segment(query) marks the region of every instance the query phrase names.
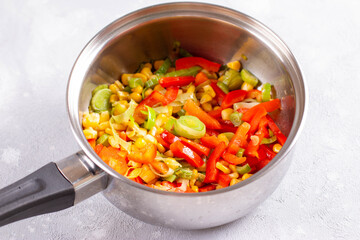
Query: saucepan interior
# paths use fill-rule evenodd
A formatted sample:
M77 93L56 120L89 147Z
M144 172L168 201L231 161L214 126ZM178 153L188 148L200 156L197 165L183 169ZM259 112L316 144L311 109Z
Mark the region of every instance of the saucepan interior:
M236 212L232 216L225 219L224 214L231 214L225 209L218 220L210 222L204 218L213 214L219 214L214 210L201 210L208 213L197 212L203 219L201 224L191 226L186 222L190 219L176 220L175 227L186 228L201 228L219 225L233 220L245 214L265 199L276 187L285 173L290 161L285 161L285 157L295 142L303 121L305 106L305 87L300 70L292 54L283 42L267 28L257 21L243 14L229 9L207 4L193 3L176 3L155 6L137 11L117 20L106 27L88 43L80 55L74 67L69 81L68 92L68 106L71 123L76 137L83 150L96 164L111 176L108 189L104 192L106 197L122 210L142 220L157 224L166 224L166 220L157 220L166 215L166 209L171 209L171 204L182 200L185 207L196 201L207 207L222 206L219 202L229 198L240 198L244 194L249 194L253 203L242 203L240 207L233 207L233 200L226 204L230 210ZM228 188L208 193L191 194L165 193L135 183L121 176L104 163L93 151L82 134L81 123L82 112L87 111L92 91L98 84L111 83L120 78L122 73L133 73L141 63L148 62L152 60L163 59L171 54L174 41L179 41L182 47L189 51L193 56L200 56L221 63L226 63L233 60L240 60L244 67L248 69L262 81L271 83L274 87L273 92L282 102L282 111L276 113L272 116L288 139L282 150L271 163L247 181L238 184ZM141 200L144 193L159 203L152 203L153 207ZM133 212L138 205L130 201L142 202L145 213ZM126 197L124 193L132 195L131 199ZM155 209L159 206L163 206L163 210ZM184 214L190 210L183 208ZM247 56L247 60L243 60L243 56ZM189 214L194 211L191 207Z

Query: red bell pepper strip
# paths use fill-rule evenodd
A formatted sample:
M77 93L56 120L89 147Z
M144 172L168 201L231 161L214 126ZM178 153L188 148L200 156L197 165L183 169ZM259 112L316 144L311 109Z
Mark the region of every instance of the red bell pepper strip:
M287 139L287 138L281 131L270 116L268 114L267 116L268 124L270 129L272 130L274 134L277 138L278 142L282 145L284 145L284 144Z
M218 169L216 168L216 164L219 160L226 148L226 144L224 142L220 142L215 148L211 154L206 164L206 175L204 181L206 183L210 183L215 182L217 181L218 173Z
M160 135L161 138L170 145L171 144L175 142L180 140L180 138L171 133L166 130L164 130Z
M243 122L238 128L235 134L230 141L228 147L227 152L232 154L236 154L240 148L245 148L245 147L247 143L246 138L247 138L246 136L250 128L250 124Z
M170 149L174 155L176 157L183 158L191 165L195 167L201 167L204 163L204 162L200 156L195 152L183 144L179 141L176 141L170 145Z
M259 108L263 107L265 108L267 112L271 112L281 107L281 103L280 99L273 99L273 100L266 102L261 103L251 108L243 114L242 119L243 121L250 122L253 116L255 115Z
M147 164L153 162L156 156L157 152L157 148L155 144L149 143L144 147L144 148L133 151L128 155L128 159L139 163Z
M169 104L174 101L177 97L179 88L177 87L168 87L166 92L164 96L164 99L162 103L164 106Z
M209 136L218 136L219 132L215 130L210 129L206 129L206 134Z
M94 139L89 139L88 142L93 149L95 150L96 142L96 140Z
M276 153L274 152L265 145L261 144L263 145L260 145L259 150L262 150L265 154L268 159L272 160L276 155Z
M180 137L180 140L183 144L191 149L197 153L197 154L202 155L208 156L210 152L210 149L202 145L190 140L183 137Z
M170 146L170 144L166 141L158 134L156 134L155 137L158 142L166 148L168 149Z
M222 110L223 109L219 108L218 109L210 111L208 113L210 116L217 119L217 118L221 118L221 114Z
M263 107L259 107L257 110L256 114L255 114L250 123L251 127L249 131L250 134L252 135L258 128L260 121L263 117L267 115L267 112L265 108Z
M230 183L231 179L229 175L221 172L219 172L218 179L219 186L220 184L223 187L228 187Z
M198 189L200 193L201 192L206 192L211 191L216 189L216 186L211 184L207 185L206 185L202 187L201 187Z
M196 75L195 80L195 86L197 86L209 80L209 79L204 72L200 72Z
M221 125L220 124L216 119L212 117L203 110L198 106L197 106L193 100L189 99L188 99L185 104L183 108L186 112L188 114L196 117L205 124L206 127L210 129L221 129Z
M219 121L221 125L221 129L218 131L223 132L231 132L235 133L237 131L238 127L235 127L231 121L227 120L225 120L219 119Z
M101 144L97 144L94 149L94 151L95 151L98 156L104 146Z
M212 87L216 94L215 99L219 102L217 103L222 104L223 101L226 95L226 93L221 90L217 85L217 84L213 82L209 85Z
M188 68L195 66L199 66L209 71L216 72L218 72L221 66L222 65L214 62L212 62L204 58L198 57L185 57L183 58L177 59L175 63L176 69L177 70Z
M221 108L224 109L231 107L234 103L240 102L244 100L246 96L247 92L248 91L242 90L234 90L236 91L232 91L227 94L226 95L221 105Z
M261 161L257 164L257 169L259 170L266 166L271 160L267 159L265 159Z
M234 165L238 165L244 163L246 161L246 157L238 157L233 154L229 153L226 153L226 152L222 155L223 157L223 159L229 163Z
M221 141L214 135L210 136L205 136L201 138L201 143L206 146L210 148L214 148L219 144L220 144Z
M161 86L165 88L173 86L174 87L178 87L185 86L195 81L195 77L191 76L180 76L178 77L164 77L160 78L159 83Z
M268 122L266 117L264 116L259 120L258 126L259 124L259 128L255 135L254 134L255 137L251 139L251 140L247 148L246 149L245 154L251 156L260 158L259 157L259 155L257 151L259 148L261 142L264 137L268 131L266 128L267 122ZM253 122L257 117L256 115L255 115L252 121ZM263 108L265 112L265 114L266 116L266 110ZM249 131L250 132L251 131L251 127Z

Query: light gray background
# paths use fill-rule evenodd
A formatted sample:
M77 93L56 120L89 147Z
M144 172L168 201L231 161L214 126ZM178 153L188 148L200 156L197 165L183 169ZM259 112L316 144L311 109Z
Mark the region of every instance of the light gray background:
M213 229L197 231L178 231L145 224L126 215L111 205L99 194L70 209L25 220L0 228L0 239L187 239L360 239L359 179L360 125L359 103L360 97L360 30L360 1L289 1L285 0L227 1L208 1L227 6L247 14L263 22L280 36L288 45L301 65L308 84L309 101L308 116L305 128L294 150L293 164L280 186L269 199L247 216L233 223ZM30 173L49 162L66 157L79 149L71 132L66 111L65 98L67 79L76 57L87 42L103 27L115 19L136 9L165 1L146 1L142 0L124 1L37 1L0 1L0 8L0 178L0 188Z

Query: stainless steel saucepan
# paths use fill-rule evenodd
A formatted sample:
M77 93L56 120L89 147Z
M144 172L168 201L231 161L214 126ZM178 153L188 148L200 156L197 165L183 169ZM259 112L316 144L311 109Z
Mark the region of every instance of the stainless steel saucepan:
M301 71L293 55L279 37L261 23L239 12L223 7L200 3L170 3L141 9L118 19L101 30L85 47L74 64L68 83L67 96L68 112L73 132L82 150L68 158L48 164L26 177L11 185L0 190L0 226L29 217L70 207L101 191L109 201L124 212L147 223L181 229L199 229L217 226L231 222L245 215L259 205L276 189L291 163L291 151L303 125L306 107L306 89ZM203 57L221 63L241 59L242 54L248 57L247 61L242 60L243 65L257 76L262 81L271 83L282 102L282 111L273 117L288 139L279 154L264 168L249 179L232 186L214 191L202 193L181 193L161 191L138 184L120 175L100 159L92 149L83 135L81 123L82 112L87 111L93 88L100 84L113 82L120 77L121 73L130 73L135 71L140 63L156 59L162 59L169 55L174 41L180 41L182 46L194 55Z

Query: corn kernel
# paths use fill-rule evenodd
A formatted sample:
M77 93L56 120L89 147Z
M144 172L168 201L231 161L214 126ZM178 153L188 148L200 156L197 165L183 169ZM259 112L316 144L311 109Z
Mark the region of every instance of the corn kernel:
M277 143L277 145L276 143L273 147L273 151L276 153L279 153L280 149L281 151L282 146L281 145Z
M141 148L145 147L146 143L147 142L143 139L145 138L140 137L136 139L135 143L134 143L137 148L141 149Z
M119 98L117 94L112 94L110 97L109 102L112 103L113 103L119 100Z
M113 128L118 131L122 131L126 130L127 127L127 123L121 123L123 124L116 123L112 123Z
M129 97L131 98L129 99L132 99L136 102L138 103L142 101L142 97L140 93L136 92L132 92L134 93L131 93Z
M130 91L135 92L136 92L141 94L143 90L143 87L139 85L138 86L134 88Z
M229 143L229 141L225 134L222 133L218 135L218 139L221 141L223 141L226 145L226 147Z
M238 61L235 61L227 63L227 66L231 69L238 71L239 71L241 67L241 63Z
M175 71L175 68L174 67L170 67L167 72L168 73Z
M144 94L145 98L149 96L149 95L154 91L150 88L146 90Z
M157 128L156 130L156 134L160 134L165 130L162 128Z
M155 125L156 127L160 127L165 123L167 122L168 118L164 113L159 114L156 118Z
M232 108L229 108L225 109L221 111L221 115L223 120L230 120L230 115L232 114L234 110Z
M119 100L125 100L129 99L129 95L131 95L127 92L123 91L118 91L117 93Z
M148 134L153 135L151 136L155 136L157 132L157 128L155 126L149 130Z
M147 67L146 68L152 69L152 64L148 62L144 64L143 67L143 68Z
M194 85L190 85L188 89L187 88L187 93L194 93L195 91L195 86Z
M209 94L205 93L201 98L200 100L200 104L203 104L211 101L212 99L212 98Z
M127 107L128 107L129 103L127 100L120 100L119 103Z
M110 84L109 88L111 91L111 92L115 94L116 92L117 94L117 91L121 90L117 87L118 86L114 84Z
M205 93L208 94L213 98L217 95L216 94L212 87L209 85L207 85L203 87Z
M247 60L248 59L246 55L242 54L241 57L245 60Z
M199 99L201 99L205 93L203 92L197 92L196 94L196 98Z
M160 153L164 153L166 150L162 144L161 143L157 143L157 148Z
M140 73L136 73L132 76L135 78L141 78L144 83L148 80L148 77L144 74Z
M212 110L212 106L211 103L207 102L205 103L204 103L201 105L203 110L206 112L208 112Z
M141 71L140 73L145 75L147 78L148 80L153 74L151 71L151 66L150 68L148 67L144 67Z
M239 176L239 173L238 172L234 172L230 174L229 173L229 177L233 179L235 178L236 180Z
M84 129L83 132L87 140L88 139L96 139L97 137L97 131L95 130L91 127Z
M194 186L196 185L192 186L191 188L194 192L198 192L199 191L198 186Z
M169 150L165 152L164 155L168 157L171 157L172 159L173 155L173 154L171 150Z
M224 188L220 185L217 185L216 187L216 191L217 190Z
M161 67L164 62L164 60L158 60L154 62L154 68L157 70Z
M90 128L90 127L94 128L98 126L100 121L100 114L98 113L85 113L83 117L82 124L84 128Z
M218 162L216 164L216 168L223 172L227 174L231 173L230 169L223 165L222 163Z
M105 130L106 128L110 128L110 126L109 121L105 121L107 122L100 123L99 126L99 130Z
M154 89L154 90L159 91L161 91L165 89L159 84L155 86ZM179 94L179 93L178 92L178 94Z
M110 135L113 135L112 129L110 128L106 128L105 130L105 134L106 133Z
M240 179L245 180L252 176L252 174L245 173L242 177L242 178Z
M217 110L220 109L220 106L215 106L213 109L213 110Z
M156 138L149 134L146 134L144 137L145 140L154 144L157 145L158 142L157 142Z
M121 80L124 85L128 85L129 83L129 79L133 77L133 74L122 74L121 79Z
M102 113L101 111L100 118L100 123L104 123L103 122L109 121L110 116L108 111L103 111Z
M123 84L118 80L117 79L114 83L118 88L119 90L123 90L124 88Z
M218 81L223 81L224 76L222 76L218 78Z
M248 91L253 89L254 88L251 84L244 82L241 87L241 91L242 90Z
M98 137L100 137L105 134L105 132L100 130L99 132L98 130Z
M231 178L230 185L231 186L240 182L241 180L233 178L232 180Z

